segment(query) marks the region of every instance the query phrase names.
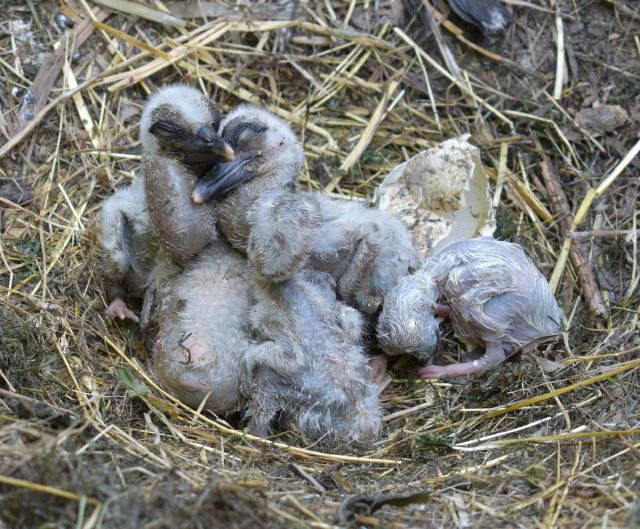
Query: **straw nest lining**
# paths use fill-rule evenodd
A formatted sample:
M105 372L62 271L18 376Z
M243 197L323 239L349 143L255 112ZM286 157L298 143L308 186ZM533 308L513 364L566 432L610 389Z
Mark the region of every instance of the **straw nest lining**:
M389 505L374 513L351 506L359 522L370 526L579 527L629 527L638 522L638 331L637 200L639 180L637 108L640 101L640 14L624 3L580 1L543 5L511 2L516 21L502 43L482 38L436 3L432 19L442 22L428 34L394 2L255 3L235 8L207 2L167 3L173 17L163 14L161 2L149 3L147 13L125 14L131 3L111 2L116 10L72 0L6 6L0 36L0 157L2 307L0 311L0 527L31 527L53 522L62 527L270 527L295 523L302 527L330 527L341 502L354 494L431 492L405 507ZM224 113L243 100L264 104L292 123L303 139L307 157L301 186L364 200L389 170L412 155L447 138L470 131L494 180L500 237L522 243L552 283L572 323L566 339L471 381L413 381L415 365L403 359L394 366L394 379L383 394L386 430L377 444L357 451L308 447L293 433L284 433L266 443L233 429L239 425L186 409L158 389L150 378L143 335L104 319L105 298L95 267L99 250L96 221L102 199L135 176L139 157L137 121L144 96L156 87L174 81L189 81L213 95ZM455 358L461 346L448 334L443 350ZM595 118L585 111L605 105L612 114ZM217 10L197 19L189 9Z

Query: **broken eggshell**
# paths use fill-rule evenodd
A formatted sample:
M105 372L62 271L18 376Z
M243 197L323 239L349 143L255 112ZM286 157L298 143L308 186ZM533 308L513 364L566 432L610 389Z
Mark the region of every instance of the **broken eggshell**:
M494 213L489 193L488 177L482 166L478 148L468 143L469 133L446 141L435 147L423 151L406 162L393 169L377 188L374 195L374 204L380 209L388 212L403 220L413 234L415 245L421 260L455 242L481 236L491 236L495 229Z

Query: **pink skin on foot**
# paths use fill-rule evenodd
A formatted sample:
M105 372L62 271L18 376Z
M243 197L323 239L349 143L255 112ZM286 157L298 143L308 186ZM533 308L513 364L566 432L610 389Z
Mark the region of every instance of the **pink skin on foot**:
M479 359L458 364L453 364L445 366L426 366L418 370L418 377L425 379L432 379L447 376L456 377L485 371L500 364L506 359L506 355L502 346L500 343L487 344L486 353Z
M447 305L439 304L435 304L435 310L434 312L436 317L449 318L450 316L451 310L449 306Z
M382 381L387 372L388 362L390 357L386 354L380 354L370 359L369 364L371 368L371 374L370 376L372 381L377 383Z
M109 318L117 318L121 320L129 319L137 323L139 319L137 315L127 307L126 303L120 298L115 298L110 304L107 309L106 313Z

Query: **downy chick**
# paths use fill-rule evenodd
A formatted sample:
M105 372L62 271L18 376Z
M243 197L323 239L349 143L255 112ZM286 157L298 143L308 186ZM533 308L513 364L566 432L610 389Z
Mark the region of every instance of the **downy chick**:
M374 440L381 427L381 411L378 404L380 387L371 381L371 370L362 346L362 317L357 311L336 299L336 283L329 274L304 267L305 243L287 245L282 242L290 240L289 234L297 228L309 234L322 226L321 211L309 200L301 202L293 195L284 196L278 192L267 191L255 201L248 215L251 228L248 244L253 279L251 320L255 338L262 343L246 353L245 364L250 379L248 413L252 430L263 436L269 434L276 416L282 426L296 429L308 440L359 442ZM273 261L291 263L290 275L273 277ZM291 253L292 245L301 253ZM283 260L278 255L282 249L284 254Z
M154 370L162 384L184 403L197 408L206 397L204 408L221 414L238 409L242 402L240 390L241 359L248 346L246 315L249 309L248 290L248 267L246 261L221 238L217 239L215 204L196 205L191 200L190 195L197 178L214 163L234 159L233 150L216 133L221 116L214 103L197 90L180 86L166 88L150 102L141 120L142 140L145 152L155 153L145 158L144 173L145 193L149 214L165 254L174 262L187 263L183 272L163 284L158 293L158 332L154 345Z
M111 250L109 263L119 271L110 275L120 287L121 296L116 296L109 307L114 316L137 318L126 306L122 296L128 292L140 295L146 290L156 293L158 330L154 343L154 371L162 386L186 404L196 407L204 401L204 408L221 414L238 409L243 401L240 391L241 359L247 346L246 315L248 309L248 264L217 234L215 205L194 205L189 196L197 178L214 162L233 159L233 151L216 133L221 116L215 104L197 89L184 85L169 85L150 97L141 119L141 139L143 147L143 173L130 187L120 190L103 207L105 249Z
M119 190L103 203L103 222L104 271L110 303L106 313L109 317L139 319L125 304L126 295L143 296L151 283L158 283L176 271L175 266L193 257L216 237L214 208L209 205L195 205L190 199L190 193L197 178L214 162L233 160L233 150L216 133L221 116L216 104L195 88L181 84L165 86L150 97L145 106L141 119L140 130L143 153L142 175L130 186Z
M386 293L419 262L408 230L399 220L380 210L369 208L355 201L337 200L312 192L299 192L295 194L301 201L314 200L319 205L322 216L322 224L315 237L295 229L288 236L302 238L310 244L307 269L329 273L336 282L339 299L367 314L376 314ZM220 135L242 154L234 162L218 165L196 184L192 197L197 204L214 198L219 199L219 228L235 248L246 253L249 228L245 213L261 192L272 188L293 194L302 164L301 148L295 137L282 134L283 129L282 120L254 105L242 105L228 114L221 124ZM291 255L281 254L284 276L291 261ZM271 148L272 159L265 162L263 152ZM273 268L280 264L273 261Z
M404 351L424 359L436 349L438 338L436 316L450 316L457 335L464 340L475 343L486 348L484 356L477 360L445 366L426 366L417 372L423 378L437 378L443 376L458 376L484 371L499 364L523 346L535 340L562 332L565 317L544 277L518 245L486 237L454 243L427 259L417 273L401 282L390 295L378 323L378 337L384 348L392 354ZM436 305L439 295L449 306Z
M381 426L381 414L378 403L378 388L369 381L369 367L360 344L362 320L358 312L336 300L334 280L330 275L305 269L306 259L323 223L322 213L314 195L292 193L291 188L302 166L303 154L297 138L288 125L271 113L258 107L246 105L233 110L222 123L221 134L236 150L237 160L226 165L225 172L217 168L205 190L215 196L223 196L219 203L219 227L233 245L245 251L252 268L252 300L251 321L254 337L259 344L247 351L244 359L247 376L248 413L251 431L262 436L270 434L276 416L282 425L296 429L309 439L323 438L327 441L362 441L374 438ZM193 191L197 200L202 188L199 182Z
M186 265L184 271L160 287L157 294L158 302L157 314L158 331L153 348L154 355L153 360L154 371L162 386L187 405L196 408L204 401L204 408L220 415L240 409L244 401L241 389L243 382L242 359L250 347L248 314L250 309L249 294L249 269L246 259L230 247L228 243L221 238L212 243Z

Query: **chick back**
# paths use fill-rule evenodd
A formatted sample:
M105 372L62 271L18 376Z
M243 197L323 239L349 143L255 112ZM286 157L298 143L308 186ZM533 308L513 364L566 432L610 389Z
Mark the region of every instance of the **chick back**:
M507 353L540 337L561 333L565 316L558 304L545 278L530 259L518 245L489 238L480 238L454 243L424 262L423 268L437 283L445 301L450 304L452 320L458 334L463 338L485 346L492 342L501 342Z

